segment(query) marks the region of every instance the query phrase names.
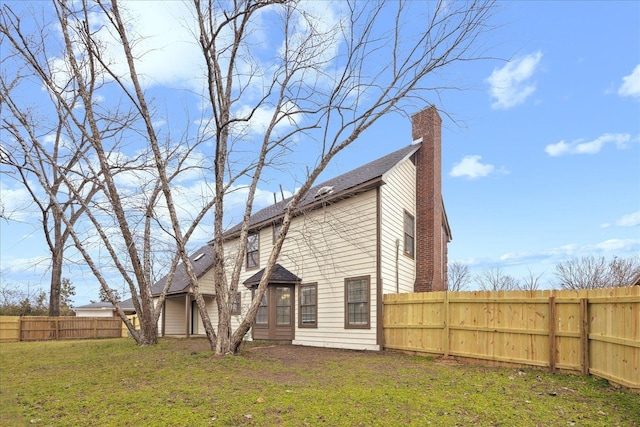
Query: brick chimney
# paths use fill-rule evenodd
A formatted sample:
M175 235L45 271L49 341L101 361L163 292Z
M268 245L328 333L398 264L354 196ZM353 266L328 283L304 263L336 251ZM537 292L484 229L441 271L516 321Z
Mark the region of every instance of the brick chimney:
M416 249L415 253L416 271L414 287L414 292L442 291L447 289L447 244L450 239L449 231L444 210L441 189L441 125L442 121L435 107L431 106L417 113L412 116L412 137L414 141L422 140L421 145L416 154L416 204L415 239Z

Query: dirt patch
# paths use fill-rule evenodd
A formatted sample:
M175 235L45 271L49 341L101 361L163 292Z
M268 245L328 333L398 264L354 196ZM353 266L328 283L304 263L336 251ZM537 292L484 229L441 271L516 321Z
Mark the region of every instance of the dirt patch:
M259 361L269 360L288 367L303 368L313 366L331 364L365 363L370 366L376 366L383 370L395 369L398 365L405 365L422 362L429 360L445 365L459 365L460 363L453 358L435 358L419 355L388 351L372 351L300 346L288 344L272 344L268 342L254 341L245 341L239 349L239 356L248 360ZM171 345L175 348L179 348L191 355L200 355L212 352L207 339L199 338L163 338L173 341ZM397 359L395 363L387 363L390 358ZM396 363L398 358L402 360L401 364Z
M302 367L311 365L319 362L332 363L337 363L350 361L356 358L374 363L388 357L387 353L379 352L351 350L328 348L298 346L287 344L280 344L276 345L269 345L253 346L245 348L242 355L248 359L261 359L268 358L275 359L289 366L298 366Z

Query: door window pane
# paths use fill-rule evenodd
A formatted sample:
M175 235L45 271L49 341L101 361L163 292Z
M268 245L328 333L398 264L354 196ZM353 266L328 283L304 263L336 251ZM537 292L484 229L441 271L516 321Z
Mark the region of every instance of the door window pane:
M276 287L276 325L291 325L291 288L285 287Z
M260 304L256 315L255 322L257 324L264 325L268 325L268 289L264 295L262 300Z

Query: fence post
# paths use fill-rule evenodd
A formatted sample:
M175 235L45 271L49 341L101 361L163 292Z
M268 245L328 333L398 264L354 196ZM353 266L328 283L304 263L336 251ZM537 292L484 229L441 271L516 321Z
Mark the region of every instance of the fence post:
M556 314L555 296L550 296L549 300L549 368L551 373L555 373L556 369L556 319L555 321Z
M450 332L449 325L449 292L445 290L444 303L444 334L443 341L444 353L444 357L448 357L450 349L449 336Z
M581 328L580 332L581 348L581 371L582 375L589 376L589 329L588 306L588 302L587 298L580 298L580 324Z
M94 317L93 320L93 338L97 338L97 318Z

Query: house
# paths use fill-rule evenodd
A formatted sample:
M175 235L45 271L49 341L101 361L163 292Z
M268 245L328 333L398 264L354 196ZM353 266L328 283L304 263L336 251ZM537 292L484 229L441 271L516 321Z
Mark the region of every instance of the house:
M85 305L74 307L74 311L77 317L119 317L113 305L109 302L96 302ZM132 300L128 299L120 303L120 306L127 315L135 314L135 309Z
M320 184L310 190L300 203L299 213L292 222L251 331L251 338L289 342L299 345L356 349L380 350L384 344L381 318L383 294L390 293L446 290L447 248L451 235L441 194L441 119L434 106L412 116L412 143L379 159ZM234 319L238 320L251 302L253 291L259 282L288 200L286 199L252 214L245 263L241 277L243 288L238 296ZM204 333L190 294L190 285L183 266L179 266L164 303L161 330L164 335L187 335ZM215 327L217 317L211 268L212 248L206 245L190 256L199 278L199 284ZM225 232L225 251L232 254L239 241L240 225ZM159 293L167 279L163 279L154 286L154 296Z

